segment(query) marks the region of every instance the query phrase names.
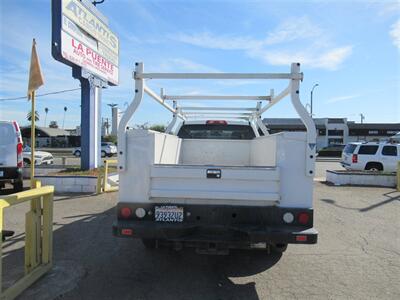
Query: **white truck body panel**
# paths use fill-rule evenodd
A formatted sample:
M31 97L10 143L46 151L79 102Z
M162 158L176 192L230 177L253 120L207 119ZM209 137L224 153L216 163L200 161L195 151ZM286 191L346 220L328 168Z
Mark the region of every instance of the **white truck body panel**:
M181 139L176 136L147 130L128 130L127 135L127 168L129 172L120 172L119 187L119 201L125 203L136 202L208 204L240 205L244 206L259 205L265 206L278 205L282 207L312 207L312 178L304 174L305 162L306 137L305 133L282 133L260 137L250 140L211 140ZM206 179L206 169L219 168L222 174L220 179Z

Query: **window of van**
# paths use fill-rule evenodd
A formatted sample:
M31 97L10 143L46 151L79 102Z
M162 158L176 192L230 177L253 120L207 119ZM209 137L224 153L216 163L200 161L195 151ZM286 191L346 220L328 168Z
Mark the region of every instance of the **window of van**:
M9 123L1 123L0 126L0 141L1 145L7 145L12 144L16 142L16 133L15 135L13 124Z
M358 152L359 155L372 155L376 154L377 151L379 147L378 145L361 145Z
M395 146L384 146L382 150L382 155L391 156L397 156L397 147Z

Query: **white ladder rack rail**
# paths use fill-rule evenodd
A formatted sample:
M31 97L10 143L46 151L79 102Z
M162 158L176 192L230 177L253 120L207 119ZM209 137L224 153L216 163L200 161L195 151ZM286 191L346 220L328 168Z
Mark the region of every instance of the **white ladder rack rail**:
M144 68L143 63L139 62L135 64L135 69L133 76L135 83L135 96L122 117L118 129L118 143L119 147L118 158L118 166L119 172L126 172L126 138L127 124L140 104L145 93L151 97L171 112L173 113L173 119L167 128L167 133L171 130L175 124L177 119L187 120L188 117L198 116L219 116L231 119L244 119L249 121L256 135L259 136L257 128L261 129L266 136L268 132L261 120L261 115L270 108L290 94L292 104L306 128L306 138L307 142L306 153L306 163L305 172L307 176L314 176L316 144L316 131L315 124L305 108L301 103L299 95L299 90L300 82L303 78L303 73L300 72L300 63L292 63L290 73L144 73ZM258 96L228 95L164 95L163 89L160 96L144 84L146 79L216 79L220 80L225 79L242 79L289 80L288 86L281 92L275 96L272 89L270 95ZM258 101L257 106L253 108L246 107L242 109L237 107L178 107L176 100L182 101L185 100L233 100ZM168 100L173 100L172 106L167 103ZM262 101L269 102L262 107Z

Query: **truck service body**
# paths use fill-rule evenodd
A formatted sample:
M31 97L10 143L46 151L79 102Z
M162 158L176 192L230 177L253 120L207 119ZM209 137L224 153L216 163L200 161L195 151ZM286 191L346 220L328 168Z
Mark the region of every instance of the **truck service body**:
M287 244L313 244L317 242L317 232L313 227L313 184L315 157L315 125L299 100L299 86L302 76L299 63L292 64L291 72L282 74L260 73L253 74L227 73L143 73L143 63L137 63L134 75L135 83L135 96L120 122L118 136L119 197L117 207L117 219L113 226L114 236L141 238L146 246L153 247L163 243L172 244L175 248L194 247L199 253L226 254L233 248L264 248L285 251ZM273 90L269 96L177 96L158 95L145 85L144 79L285 79L289 81L288 87L275 97ZM173 119L165 133L148 130L127 130L127 124L140 103L145 92L173 113ZM261 120L262 113L288 95L306 127L307 132L285 132L270 135ZM189 107L176 104L180 101L216 100L232 103L236 100L257 102L255 107Z

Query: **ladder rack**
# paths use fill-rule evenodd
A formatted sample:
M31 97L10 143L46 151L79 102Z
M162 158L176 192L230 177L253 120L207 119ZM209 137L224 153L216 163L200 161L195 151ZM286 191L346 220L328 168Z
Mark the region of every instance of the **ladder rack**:
M299 92L300 82L303 78L303 73L300 72L300 63L292 63L290 73L145 73L143 63L136 63L133 75L135 83L135 94L134 98L121 119L118 130L118 138L119 152L118 167L120 172L126 171L126 137L127 125L132 116L140 104L144 95L147 94L157 102L163 106L173 114L173 118L171 122L168 126L166 132L169 134L179 118L185 121L189 119L198 118L223 118L235 120L247 120L252 127L257 137L259 128L265 135L268 135L268 131L261 119L262 114L290 94L292 104L300 117L307 130L306 137L307 141L306 158L306 172L307 176L313 176L314 170L315 149L316 143L316 131L314 123L304 106L300 103ZM145 82L145 79L198 79L205 80L242 79L289 80L289 85L276 96L272 89L268 95L165 95L163 88L159 95L148 87ZM223 107L209 106L211 107L179 106L178 102L191 100L244 101L257 101L256 107L233 107L229 106ZM172 101L172 105L168 101Z

